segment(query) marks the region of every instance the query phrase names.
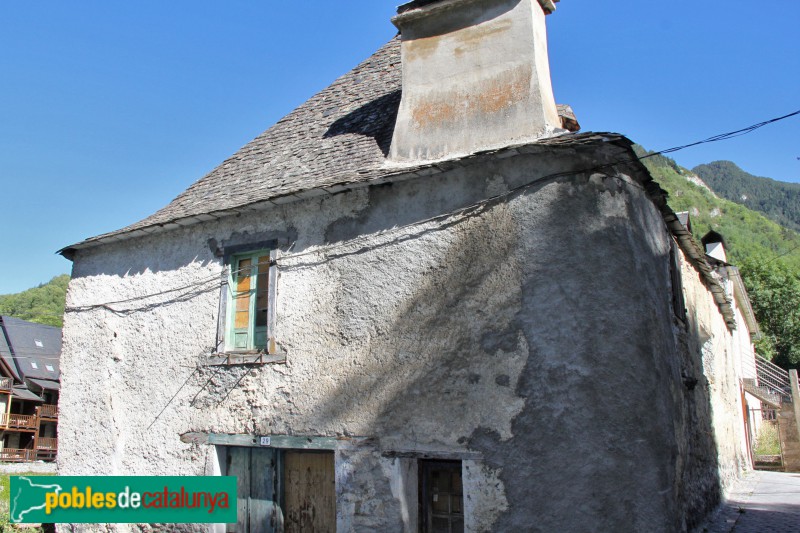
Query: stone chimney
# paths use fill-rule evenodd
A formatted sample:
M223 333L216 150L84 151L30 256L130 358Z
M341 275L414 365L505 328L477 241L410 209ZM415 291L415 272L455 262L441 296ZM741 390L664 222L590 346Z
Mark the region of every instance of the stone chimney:
M390 157L394 162L428 161L454 157L528 141L564 131L553 96L548 58L545 16L555 10L554 0L417 0L401 6L392 21L400 30L403 77L402 99L392 141Z

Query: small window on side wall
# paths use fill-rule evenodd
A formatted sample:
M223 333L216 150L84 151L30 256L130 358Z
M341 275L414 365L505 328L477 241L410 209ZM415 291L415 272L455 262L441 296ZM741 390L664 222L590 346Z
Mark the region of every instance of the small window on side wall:
M671 244L670 255L670 268L672 295L672 304L674 313L677 318L685 322L686 318L686 314L685 301L683 292L681 268L680 257L680 250L677 244L673 241Z
M275 298L276 294L277 270L275 266L276 252L271 249L234 255L231 259L228 287L227 324L225 347L227 352L259 352L274 353Z

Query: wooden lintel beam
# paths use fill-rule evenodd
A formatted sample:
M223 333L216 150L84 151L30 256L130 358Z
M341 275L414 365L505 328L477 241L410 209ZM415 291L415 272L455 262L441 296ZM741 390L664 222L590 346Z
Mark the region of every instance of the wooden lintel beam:
M393 458L435 459L442 460L479 460L484 457L480 452L466 451L445 451L423 450L385 450L381 452L382 457Z
M194 432L190 432L181 435L181 441L185 443L206 444L228 446L273 448L282 449L332 450L348 445L365 444L372 439L364 437L313 437L277 435L227 434Z

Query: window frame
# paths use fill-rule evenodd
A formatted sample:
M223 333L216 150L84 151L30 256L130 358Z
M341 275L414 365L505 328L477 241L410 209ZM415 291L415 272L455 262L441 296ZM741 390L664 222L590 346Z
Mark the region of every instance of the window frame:
M277 297L277 266L278 250L271 246L256 249L232 251L226 255L227 273L227 279L225 295L225 318L223 326L224 338L222 343L225 353L242 354L276 354L275 333L275 305ZM236 300L239 264L244 260L251 260L249 277L251 281L249 300L247 334L246 347L236 347L237 330L236 325ZM261 327L256 324L258 292L259 264L258 257L269 256L269 267L267 271L267 315L264 333L265 339L263 346L256 344L257 328Z
M465 516L463 478L463 460L420 459L417 466L418 474L418 530L422 533L428 533L434 530L433 522L434 518L444 519L448 520L448 530L453 531L464 531L465 523ZM434 493L438 496L438 491L433 487L432 475L434 471L451 473L458 472L460 486L460 491L452 487L448 494L448 512L439 512L434 509L433 502ZM460 511L452 509L453 498L458 498ZM456 527L459 520L462 527Z

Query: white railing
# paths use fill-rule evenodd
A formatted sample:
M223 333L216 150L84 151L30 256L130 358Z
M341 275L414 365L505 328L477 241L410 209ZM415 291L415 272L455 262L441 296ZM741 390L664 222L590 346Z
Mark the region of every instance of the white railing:
M765 386L773 389L778 392L787 396L790 392L790 379L787 371L764 358L756 354L756 366L759 386Z

